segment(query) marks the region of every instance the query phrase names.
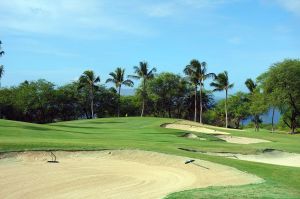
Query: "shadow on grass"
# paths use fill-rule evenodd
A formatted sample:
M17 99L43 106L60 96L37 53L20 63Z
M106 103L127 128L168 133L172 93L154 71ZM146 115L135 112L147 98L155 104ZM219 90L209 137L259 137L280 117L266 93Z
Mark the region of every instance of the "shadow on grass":
M126 122L112 121L104 122L106 121L100 121L102 122L98 121L86 121L83 123L88 124L109 124L122 123L126 123Z
M81 129L103 129L98 127L84 126L80 126L68 125L64 125L60 124L62 125L53 125L53 127L62 127L66 128Z
M44 127L33 126L17 125L4 125L6 124L0 126L2 127L17 128L31 130L47 131L51 131L52 129Z

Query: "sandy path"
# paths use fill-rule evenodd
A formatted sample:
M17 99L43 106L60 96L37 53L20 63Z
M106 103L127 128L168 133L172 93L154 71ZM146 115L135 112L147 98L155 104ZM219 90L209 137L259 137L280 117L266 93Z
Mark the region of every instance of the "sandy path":
M280 151L273 151L269 152L265 152L260 154L256 154L246 155L242 154L224 153L207 153L205 154L221 156L231 158L237 159L250 161L257 162L272 164L285 166L300 167L300 154L284 152Z
M49 153L43 152L31 152L6 154L7 157L0 159L0 198L28 198L32 199L37 198L120 198L124 199L129 198L161 198L170 193L187 189L202 187L221 185L238 185L262 182L262 179L250 174L245 173L230 167L196 159L195 164L183 164L187 158L176 156L166 155L158 153L133 150L124 150L124 151L80 152L56 152L59 163L46 163L46 159L50 159Z

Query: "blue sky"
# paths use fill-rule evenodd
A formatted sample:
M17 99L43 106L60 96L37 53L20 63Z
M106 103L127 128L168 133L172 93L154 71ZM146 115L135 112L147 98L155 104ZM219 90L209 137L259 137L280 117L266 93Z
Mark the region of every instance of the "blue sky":
M167 71L181 74L184 67L191 59L195 58L208 63L208 71L217 73L227 70L231 81L236 85L231 93L241 90L246 91L244 84L246 78L255 78L260 74L268 69L271 64L287 58L300 58L300 0L166 0L162 1L118 0L113 1L105 0L23 0L1 0L0 5L0 39L3 43L2 47L6 54L0 59L0 63L5 65L5 75L2 79L2 86L9 86L16 85L25 80L35 80L43 78L53 82L57 85L62 85L78 78L83 71L87 69L94 70L101 78L103 84L108 77L109 72L120 66L126 68L126 74L133 74L132 67L140 61L145 60L152 66L157 67L159 73Z

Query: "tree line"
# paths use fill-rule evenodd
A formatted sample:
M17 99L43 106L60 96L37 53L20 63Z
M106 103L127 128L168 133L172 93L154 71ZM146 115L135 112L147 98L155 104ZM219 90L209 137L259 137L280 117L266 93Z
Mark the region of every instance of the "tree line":
M234 94L229 94L229 90L235 85L229 81L229 75L227 71L217 74L207 71L207 63L193 59L183 69L184 76L168 72L158 73L155 67L151 68L147 62L143 61L133 68L134 74L126 75L124 68L119 67L111 73L105 83L113 83L114 87L109 88L102 84L99 76L90 70L84 71L78 80L62 86L57 86L53 83L42 79L35 81L25 81L17 86L0 88L0 118L40 123L45 123L86 118L122 116L148 116L178 118L188 119L203 123L234 128L240 128L243 120L251 118L254 128L258 131L262 122L261 116L272 108L272 111L279 110L281 114L281 125L290 128L291 133L295 133L300 124L300 59L288 59L274 64L264 73L258 76L256 80L248 79L244 83L250 92L238 92ZM141 80L133 96L121 96L121 90L123 86L134 87L134 80ZM224 99L215 102L213 92L224 92ZM205 83L209 84L213 90L205 90ZM0 79L5 72L2 65L0 71ZM275 125L272 117L272 131L274 131ZM0 56L4 54L0 46Z

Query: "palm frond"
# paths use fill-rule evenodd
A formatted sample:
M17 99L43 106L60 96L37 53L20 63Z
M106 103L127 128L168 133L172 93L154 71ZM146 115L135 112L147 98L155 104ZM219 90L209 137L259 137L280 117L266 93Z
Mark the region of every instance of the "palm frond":
M129 87L133 87L134 83L134 82L128 79L124 81L123 80L122 84Z
M139 80L137 79L141 79L141 77L136 75L130 75L126 76L129 78L136 79Z
M2 65L0 65L0 80L3 76L5 71L4 70L4 66Z
M105 83L116 83L116 80L112 78L108 78Z

